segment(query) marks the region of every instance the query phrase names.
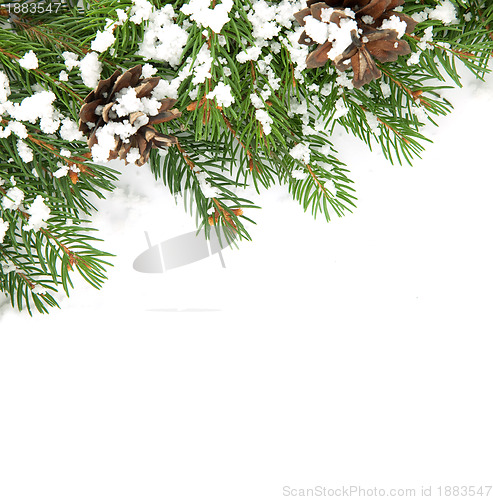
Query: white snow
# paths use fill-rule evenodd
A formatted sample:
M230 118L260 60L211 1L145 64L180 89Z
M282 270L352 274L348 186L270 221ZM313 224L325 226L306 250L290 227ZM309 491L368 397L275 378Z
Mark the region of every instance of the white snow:
M253 37L260 41L270 40L279 35L283 27L290 29L294 18L293 14L302 8L301 2L293 2L285 0L277 4L275 3L269 4L264 0L252 1L252 9L248 12L247 17L252 24L253 29L252 33Z
M329 25L335 23L329 23L320 21L316 19L310 15L309 15L304 18L305 22L304 28L306 33L311 39L320 44L322 44L326 42L329 36ZM328 10L327 8L323 10Z
M40 284L35 284L31 290L31 293L34 294L43 294L49 291L48 289L44 287Z
M61 178L67 175L69 171L69 166L65 163L61 162L57 162L58 169L52 173L55 178Z
M23 141L19 139L17 142L17 150L20 157L23 161L24 163L28 163L32 161L33 159L33 152L31 148Z
M233 6L233 0L222 0L221 3L216 3L215 7L211 9L209 0L188 0L190 1L181 7L181 12L190 17L190 19L196 22L198 26L203 26L211 29L216 33L220 33L223 27L229 20L229 13Z
M37 231L42 228L47 227L47 220L50 215L50 209L45 203L46 200L40 195L37 195L35 199L27 210L30 215L29 219L27 224L24 224L23 229L26 231L32 230Z
M368 123L368 125L371 131L376 135L380 135L381 131L380 123L377 118L374 114L368 111L365 111L365 116Z
M307 144L301 143L299 143L291 149L289 153L294 159L298 159L299 160L306 164L310 164L310 148Z
M342 117L348 114L349 110L346 106L346 105L343 98L339 98L335 103L335 111L333 117L333 119L337 119Z
M193 75L192 84L197 85L206 81L211 75L210 71L212 66L213 59L209 50L206 44L203 44L196 58L195 63L193 67ZM192 60L188 57L187 62L192 62Z
M62 57L64 60L65 65L68 71L71 71L75 66L76 68L79 64L78 58L79 56L78 55L72 52L68 51L64 51L62 54Z
M38 68L38 60L36 55L33 50L28 51L30 52L25 53L23 57L22 58L18 60L20 66L28 70L34 69Z
M131 16L129 20L136 24L140 24L144 21L148 20L152 13L154 9L152 4L146 0L134 0L130 13Z
M139 111L143 111L143 104L141 99L136 97L136 92L135 88L128 87L123 89L115 95L115 100L116 104L112 107L112 111L116 112L116 114L120 117L127 115L133 112Z
M389 84L382 81L380 81L380 87L382 91L383 96L386 98L390 97L391 95L391 89Z
M308 46L299 44L298 41L301 35L304 30L303 27L299 27L288 35L284 40L285 45L289 52L292 61L295 66L295 70L294 75L297 80L303 80L302 72L306 67L306 57L308 56L309 50Z
M203 195L207 198L213 198L219 195L220 191L215 187L213 187L207 179L210 177L209 173L201 169L197 166L194 167L195 176L200 186Z
M7 274L14 271L16 271L19 269L11 262L6 262L8 263L2 262L0 264L2 270L4 274Z
M449 0L442 0L429 14L429 19L441 21L446 25L458 24L457 11L455 5Z
M250 94L250 99L253 106L257 109L265 108L265 105L263 101L257 94L253 93Z
M281 27L277 22L278 16L277 18L278 10L275 5L270 5L263 0L253 2L252 9L248 12L247 17L252 24L253 28L252 35L257 39L270 40L279 34Z
M236 57L237 61L241 63L244 63L248 61L256 61L259 57L261 55L261 51L262 51L260 46L251 46L243 51L243 52L238 53Z
M158 70L151 65L152 64L147 63L142 66L142 77L144 78L148 78L153 76L157 71Z
M95 39L91 43L91 49L98 52L102 53L103 52L113 45L116 40L112 30L114 29L110 28L104 31L98 31Z
M181 77L178 77L169 81L165 79L161 79L158 84L154 89L151 96L159 100L165 98L178 98L178 89L180 85L183 80Z
M9 224L8 222L3 220L4 219L0 217L0 245L3 242L5 235L9 228ZM5 273L5 270L2 271Z
M232 94L230 85L226 84L222 82L218 82L213 90L206 95L206 99L214 99L215 97L218 106L227 107L231 106L231 104L235 102L234 96Z
M11 132L11 130L9 126L8 126L4 128L0 125L0 138L6 138L10 136Z
M126 159L129 163L134 163L141 157L140 152L138 148L131 148L127 154Z
M399 17L394 15L388 19L384 19L381 25L380 29L391 29L397 31L398 34L397 37L400 38L406 33L407 23L399 18Z
M351 33L354 29L358 33L358 27L356 21L350 18L342 18L340 21L340 26L333 22L327 23L328 29L328 40L332 42L332 46L328 53L328 57L333 60L340 56L345 49L352 43ZM325 12L331 9L323 9L321 16L324 19L330 19L330 15L324 16Z
M78 130L78 126L76 122L69 118L64 118L61 123L62 123L59 133L62 139L66 140L70 142L84 140L84 136L81 131Z
M0 70L0 115L3 113L2 108L3 110L2 106L6 101L7 103L8 97L9 97L11 92L10 87L9 80L7 76L4 72Z
M292 177L297 180L303 180L308 177L308 173L300 169L294 169L291 173Z
M146 59L151 59L168 62L171 66L175 67L179 65L184 47L188 39L188 34L185 29L177 25L174 21L176 14L169 3L159 10L153 10L149 15L149 23L145 29L144 36L140 45L138 53Z
M258 224L246 223L253 240L222 251L223 268L218 254L160 274L140 274L131 267L134 259L149 248L146 238L163 254L161 243L196 230L195 220L148 169L120 168L116 191L91 199L96 208L91 215L104 249L117 255L101 290L95 290L74 272L69 273L76 288L49 316L15 311L4 294L0 295L0 379L10 382L0 385L2 436L0 460L10 472L2 477L1 489L3 498L38 499L41 490L50 492L50 500L65 500L71 491L81 498L93 499L95 483L115 498L201 498L214 500L281 498L286 470L292 475L291 487L315 487L330 467L332 478L377 478L382 488L396 484L396 477L413 484L413 469L423 476L439 463L445 477L460 469L470 478L490 469L491 427L491 379L493 277L491 228L493 171L490 156L493 74L484 83L466 75L463 89L443 90L456 109L425 132L433 141L413 168L390 166L377 147L372 151L338 126L330 138L349 167L358 199L354 211L328 223L300 207L284 185L238 193L263 208L244 212ZM238 496L233 492L254 462L257 473L244 483ZM1 258L4 279L14 279L15 266ZM88 471L96 480L76 482L80 471ZM156 464L169 470L165 484ZM218 488L217 471L226 482Z
M255 113L255 116L258 121L262 124L263 132L265 135L269 135L271 132L271 126L273 122L273 120L269 115L267 111L263 109L257 109Z
M117 17L118 15L118 21L114 24L119 25L121 25L125 23L127 21L128 17L128 16L127 12L122 9L116 9Z
M409 66L418 64L420 61L420 54L417 52L413 52L409 57L407 61L407 65Z
M28 137L28 134L26 126L22 123L17 121L10 121L6 128L7 136L11 133L10 132L14 133L15 135L21 139L24 139Z
M429 12L432 10L428 8L426 8L422 11L420 11L415 13L411 16L416 22L421 23L427 20L428 18Z
M24 199L24 193L18 187L14 186L8 190L2 199L2 205L4 209L15 210L19 208L21 204Z
M20 103L13 103L13 105L8 111L13 118L20 121L27 121L33 124L39 119L44 119L48 121L54 121L56 113L53 107L53 102L55 101L56 97L54 93L50 91L41 91L23 99Z
M96 87L99 81L102 68L102 63L99 61L97 52L89 52L79 63L82 81L87 87L92 88Z
M158 114L161 104L160 100L152 96L152 97L137 98L135 88L125 88L115 94L115 104L110 111L113 112L120 117L128 115L131 113L139 111L143 112L150 116Z

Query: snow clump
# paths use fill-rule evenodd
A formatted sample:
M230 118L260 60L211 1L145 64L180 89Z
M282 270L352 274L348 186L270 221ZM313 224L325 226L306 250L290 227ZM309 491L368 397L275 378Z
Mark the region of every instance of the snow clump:
M28 52L18 61L20 66L28 70L34 69L38 68L38 60L36 55L33 50L31 50Z
M35 199L31 205L27 210L30 215L28 223L23 226L23 230L27 231L31 230L38 231L39 229L47 227L46 221L50 215L50 211L49 207L45 204L45 200L41 195L37 195Z
M81 77L83 82L87 87L92 88L96 87L99 81L102 69L102 65L98 58L98 54L95 52L90 52L78 63L81 73Z
M150 59L168 62L171 66L175 67L179 65L184 47L188 39L188 33L174 22L175 13L173 8L169 3L159 10L152 9L148 16L149 23L145 30L143 38L139 48L138 54L142 56L146 59Z
M302 161L306 164L310 163L310 149L308 145L301 143L299 143L290 150L289 153L293 158Z
M206 96L207 99L214 99L215 97L218 106L229 107L235 101L234 97L231 92L231 87L223 82L219 82L216 86L213 91L209 92Z
M2 203L3 208L11 210L17 210L20 206L24 198L24 193L18 188L14 186L8 190L3 198Z
M18 139L17 144L17 150L20 157L23 161L24 163L28 163L32 161L33 159L33 152L31 148L23 141Z
M458 23L457 12L456 8L453 3L449 0L442 0L429 14L429 19L441 21L446 25L456 24Z
M3 218L0 218L0 244L3 243L4 238L6 233L9 228L9 223L3 220Z
M230 20L229 13L233 6L233 0L222 0L222 3L217 5L211 9L209 0L190 0L189 3L182 6L181 11L186 15L190 16L191 20L195 21L197 25L212 29L215 33L219 34L224 25Z

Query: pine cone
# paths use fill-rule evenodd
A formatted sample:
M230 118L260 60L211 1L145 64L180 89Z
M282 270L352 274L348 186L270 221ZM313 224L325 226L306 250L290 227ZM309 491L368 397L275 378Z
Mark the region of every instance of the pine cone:
M343 71L351 66L354 71L353 84L357 89L373 80L381 77L381 71L376 67L373 57L382 62L396 61L399 55L409 54L411 50L407 42L398 39L398 32L394 29L383 29L382 24L393 16L406 23L406 33L412 33L417 23L411 17L391 9L404 4L406 0L307 0L308 7L298 12L294 16L301 26L306 26L307 16L311 16L315 19L326 23L333 28L332 22L339 28L350 26L353 28L350 33L351 41L342 53L335 54L332 59L337 69ZM300 38L299 43L307 45L319 44L315 51L311 52L306 59L307 68L323 67L330 57L329 52L334 48L334 43L328 40L323 43L316 42L304 31ZM323 12L330 8L329 12Z
M87 96L79 113L79 130L88 137L88 145L93 151L93 157L108 160L119 158L129 162L128 155L131 161L140 166L148 161L151 149L155 147L163 148L178 143L177 138L157 132L152 125L167 122L182 115L177 109L172 109L177 100L168 98L159 100L153 98L152 93L161 80L159 77L141 79L142 65L138 65L122 74L117 70L110 78L100 81L96 89ZM100 149L95 156L94 145L99 145Z

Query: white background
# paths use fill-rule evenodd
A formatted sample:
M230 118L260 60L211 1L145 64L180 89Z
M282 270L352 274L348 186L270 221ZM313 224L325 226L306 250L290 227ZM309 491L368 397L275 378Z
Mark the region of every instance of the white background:
M256 197L263 209L253 214L252 242L223 253L227 268L222 268L217 256L163 274L145 275L132 270L133 259L146 249L145 230L154 244L194 229L194 221L147 170L126 166L117 191L97 203L99 211L94 218L106 249L118 255L102 292L94 290L80 280L69 300L61 300L61 310L33 318L11 310L6 300L0 302L0 500L155 499L273 500L283 498L283 487L298 488L358 486L384 488L433 486L448 485L491 485L493 481L493 412L491 385L493 371L492 266L493 164L492 155L493 77L482 83L465 73L465 88L446 92L457 109L426 132L434 141L413 168L388 165L380 152L370 153L362 143L341 133L333 139L357 184L358 207L353 213L329 223L311 219L281 186Z

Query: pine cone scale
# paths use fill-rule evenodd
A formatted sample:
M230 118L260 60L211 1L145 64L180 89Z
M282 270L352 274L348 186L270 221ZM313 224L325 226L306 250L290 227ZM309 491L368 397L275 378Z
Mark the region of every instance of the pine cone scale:
M162 80L158 77L154 77L156 78L152 78L144 80L139 86L135 88L137 98L148 97L151 93L154 88L158 85L160 80Z
M79 116L84 122L91 122L95 123L99 118L95 112L96 108L103 103L103 99L98 99L91 102L87 103L83 105L80 111Z
M372 17L376 20L380 18L384 12L386 12L390 4L390 0L372 0L371 2L357 12L358 15L368 15Z
M418 23L417 21L416 21L411 17L407 15L400 12L397 12L393 11L391 12L387 12L382 15L381 18L382 21L388 19L389 19L394 16L398 17L400 20L405 22L406 24L406 33L409 34L413 32Z
M152 93L162 79L158 77L146 78L142 79L142 65L137 65L123 73L115 71L112 76L105 80L101 80L96 88L89 93L79 113L79 129L88 137L87 142L91 150L98 142L98 135L106 130L105 134L104 148L108 148L108 134L114 134L114 147L110 147L106 161L112 159L119 158L128 163L127 156L131 151L137 149L140 156L135 162L136 165L143 165L148 161L151 149L155 147L165 147L178 143L176 138L158 133L152 125L168 122L181 116L181 112L173 107L178 100L166 98L157 100ZM137 99L147 99L148 101L136 106L131 95L127 98L124 89L131 89ZM142 111L158 108L158 113L151 115L152 111ZM136 159L133 151L132 160ZM119 132L122 128L126 132ZM116 122L122 125L115 126ZM107 150L103 149L104 156ZM114 104L119 104L117 109ZM136 108L141 110L131 111Z
M400 40L396 41L392 41L378 40L380 41L370 42L365 45L367 49L373 57L377 59L381 62L388 62L397 60L399 55L405 55L410 53L410 48L407 42ZM395 47L396 42L399 46Z
M98 83L98 85L95 90L91 91L91 93L85 98L84 102L90 102L95 99L102 98L104 93L106 93L110 91L118 76L122 73L117 69L108 79L102 80Z
M102 117L105 122L108 123L110 119L109 116L109 112L113 106L114 104L114 102L113 102L106 104L103 108L102 113Z
M162 123L164 123L172 120L172 119L180 117L182 113L177 110L172 110L170 111L166 111L150 117L148 124L148 125L152 125Z
M323 9L327 9L327 4L324 2L318 2L314 4L313 4L310 10L311 12L312 17L313 17L319 21L322 21L321 15Z
M304 18L308 15L311 15L311 10L310 8L306 8L294 14L294 16L296 20L300 25L301 26L305 26L306 23Z
M178 99L174 99L170 98L169 99L165 99L161 101L161 106L159 110L159 113L163 113L163 112L171 110L176 103ZM181 116L181 111L180 114L179 116Z
M309 54L306 61L307 68L315 68L322 67L326 64L327 60L326 54L330 50L332 46L331 42L327 41L326 43L320 46L314 51Z
M377 68L373 59L368 51L365 47L364 49L358 51L352 56L351 61L354 73L354 87L359 88L373 80L381 77L381 71Z

